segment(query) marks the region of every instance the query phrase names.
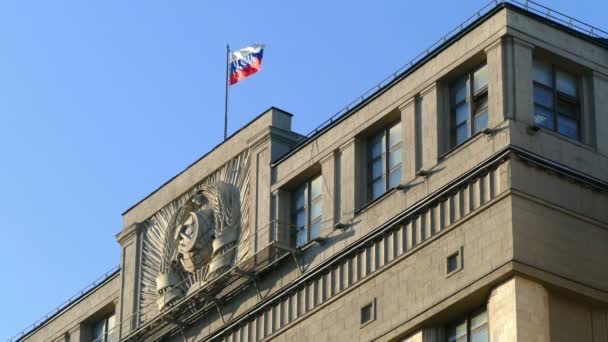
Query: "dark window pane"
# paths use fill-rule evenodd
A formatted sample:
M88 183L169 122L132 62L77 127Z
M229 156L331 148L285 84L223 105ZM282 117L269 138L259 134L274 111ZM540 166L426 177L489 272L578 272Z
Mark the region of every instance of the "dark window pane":
M471 330L474 330L478 328L487 324L488 320L487 311L485 310L472 317L471 320Z
M399 122L389 129L389 146L393 146L397 144L402 141L401 140L402 130L401 123Z
M480 95L475 98L474 108L475 108L474 112L475 114L480 112L486 110L488 106L488 97L487 93L482 94L484 95Z
M369 148L371 160L379 156L385 152L385 145L384 134L382 134L370 139L369 144L370 144Z
M462 103L455 108L455 122L457 126L462 123L468 120L469 118L469 105L466 103Z
M304 185L297 189L293 194L294 208L297 209L302 208L305 206L306 198L306 194L307 190L306 189L306 185Z
M448 274L457 270L458 268L458 260L459 254L457 253L452 255L447 258L447 272Z
M468 81L468 76L466 76L454 83L451 89L452 97L452 103L458 103L466 99L468 91L467 92L468 85L467 87Z
M375 179L385 173L384 171L384 167L385 163L383 158L377 160L372 163L371 172L371 179Z
M488 328L487 324L488 322L487 311L484 311L471 318L471 342L488 342Z
M578 124L576 120L570 117L558 115L557 119L558 127L558 132L570 138L578 139Z
M385 177L382 177L376 181L372 184L372 199L375 199L381 196L386 190L386 188Z
M489 342L488 327L486 326L482 328L477 329L479 330L472 331L471 336L471 342Z
M321 195L322 189L322 180L321 176L318 177L312 180L311 185L311 200Z
M557 110L559 114L562 114L567 115L572 117L576 117L577 115L577 105L573 103L565 101L564 101L560 99L558 102L557 107L558 105Z
M311 215L310 213L311 220L313 220L320 216L321 216L322 210L322 202L319 198L319 200L315 201L311 204Z
M544 63L534 60L533 67L533 80L540 83L553 88L553 80L551 68L549 64Z
M470 134L468 123L466 123L461 125L456 128L456 144L460 144L469 138Z
M447 332L448 341L451 342L455 342L466 341L467 333L467 323L466 321L462 322L462 323L448 327Z
M361 324L363 324L371 320L372 318L372 311L373 307L372 304L368 304L361 309Z
M320 236L321 224L322 220L320 219L311 224L310 231L310 239L314 239Z
M295 223L297 227L302 227L306 226L307 220L307 215L306 210L302 210L296 214L296 221Z
M473 91L475 93L488 85L488 74L487 65L484 65L484 66L474 72Z
M401 183L401 173L402 175L401 167L399 167L392 171L391 171L389 179L389 186L390 188L394 188L395 187Z
M553 94L551 90L538 86L535 85L533 90L534 94L534 103L542 105L548 108L553 108L554 104L553 98Z
M105 319L95 323L95 324L93 328L93 341L103 341L103 339L105 328Z
M564 72L560 70L556 70L556 86L558 91L573 97L577 97L577 82L576 78L572 75L568 73Z
M477 115L476 115L474 119L474 133L477 133L488 127L488 114L487 110Z
M297 230L297 245L300 246L305 244L308 240L307 231L305 227L299 227Z
M548 128L553 130L554 128L553 113L541 107L537 106L535 106L535 110L534 119L536 124L542 127Z
M389 169L391 169L396 166L401 164L402 160L402 152L401 147L390 152L389 153Z

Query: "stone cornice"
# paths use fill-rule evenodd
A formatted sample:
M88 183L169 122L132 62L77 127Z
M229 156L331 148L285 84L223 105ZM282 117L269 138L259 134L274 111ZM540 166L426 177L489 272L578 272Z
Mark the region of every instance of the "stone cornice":
M398 109L402 112L408 107L414 103L417 97L415 96L413 96L411 97L399 105L398 104Z
M344 257L358 250L363 246L385 234L387 230L410 217L415 217L420 212L434 205L439 201L444 200L452 193L460 190L477 178L487 174L489 169L494 169L515 156L519 160L524 159L541 167L550 168L553 172L557 171L564 175L568 174L572 177L576 178L588 185L595 182L597 186L603 187L604 191L608 191L608 183L601 184L587 176L585 181L581 178L583 174L573 175L568 168L562 167L560 171L556 169L556 164L551 162L520 148L509 145L473 169L467 172L411 207L401 214L389 220L356 242L335 254L307 273L284 288L271 295L261 303L247 311L239 318L217 330L205 339L221 336L225 331L229 331L257 313L267 309L267 306L293 292L301 286L308 283L318 275L333 267ZM499 194L498 198L502 198Z
M247 140L247 144L250 149L254 150L256 149L263 144L269 141L270 141L271 136L270 132L271 130L271 126L268 126L258 132L249 139Z
M123 246L137 235L141 230L143 226L143 224L137 222L125 228L115 236L118 242L121 246Z
M484 48L484 51L486 54L491 51L498 47L500 47L505 39L505 37L502 37L498 39L489 44L488 46Z
M257 133L248 140L247 139L248 148L254 150L258 148L265 143L273 140L286 143L292 145L305 138L295 133L288 131L272 126L268 126Z
M534 49L535 46L532 44L526 41L514 36L509 36L510 40L511 38L514 44L517 44L530 49Z
M420 91L420 96L424 96L430 92L436 89L438 83L434 82L428 85Z
M389 230L404 226L404 222L410 222L425 213L429 213L432 207L438 207L439 203L448 201L450 196L460 193L463 188L469 186L482 177L487 177L491 172L495 172L499 166L511 159L522 160L567 177L577 182L583 183L587 186L593 186L604 191L608 191L608 183L602 181L563 166L521 148L509 145L473 168L459 176L443 186L433 193L415 203L400 214L389 219L361 238L332 255L315 267L311 269L288 285L270 294L260 302L245 311L238 317L206 336L203 340L213 339L242 325L249 319L269 308L269 307L317 278L329 269L342 262L373 242L386 236ZM456 218L450 223L460 225L459 220L468 220L471 216L464 215ZM504 197L509 189L502 189L499 193L492 195L498 200ZM491 199L481 206L493 203Z
M321 164L325 164L325 163L334 159L336 154L336 152L334 151L332 151L320 159L319 163Z
M598 78L604 81L608 82L608 75L602 73L596 70L592 70L592 74L594 78Z
M340 144L339 148L338 148L340 152L342 152L348 148L352 145L354 145L357 140L358 140L357 137L351 137L341 145Z

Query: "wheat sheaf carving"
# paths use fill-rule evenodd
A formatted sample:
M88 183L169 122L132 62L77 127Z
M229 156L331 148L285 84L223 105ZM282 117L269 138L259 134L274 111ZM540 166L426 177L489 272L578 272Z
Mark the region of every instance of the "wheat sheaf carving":
M245 152L236 157L202 180L186 193L165 206L144 222L140 280L140 321L153 316L184 295L193 284L207 281L223 272L229 267L240 262L250 255L250 234L248 229L249 215L249 153Z

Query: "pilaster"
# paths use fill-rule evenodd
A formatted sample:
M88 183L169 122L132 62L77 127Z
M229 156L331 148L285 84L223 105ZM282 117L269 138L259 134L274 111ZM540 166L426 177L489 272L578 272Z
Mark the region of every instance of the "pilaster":
M417 101L420 101L418 97L412 97L400 106L399 109L401 114L402 136L402 162L402 174L401 183L405 184L415 178L416 170L416 155L423 153L417 149L421 147L416 142L422 138L417 136L421 133L416 130L416 113Z
M489 114L488 123L488 127L492 128L495 127L505 120L505 118L512 116L511 110L512 104L506 94L506 90L512 81L505 71L508 60L507 44L501 37L484 49L486 56L486 60L488 71L488 100L489 98L488 109Z
M121 287L119 304L116 311L116 321L118 333L121 338L125 336L135 329L140 322L136 314L139 308L140 259L142 244L143 224L139 223L135 223L122 230L117 236L117 240L121 247L121 269L120 273L121 281Z
M593 91L592 96L593 115L595 120L595 136L598 152L602 153L603 155L608 156L608 134L605 133L608 132L608 95L608 76L595 71L592 74L592 87Z
M439 121L439 102L438 89L436 83L435 82L420 92L420 96L422 99L421 113L422 125L421 139L422 157L422 168L427 169L434 167L438 163L439 140L439 134L440 130Z
M321 236L327 236L333 229L334 224L341 218L338 214L336 218L335 206L339 206L336 200L336 167L337 165L336 160L340 153L332 152L320 161L322 173L322 219L323 223L321 229Z
M271 160L271 135L272 127L268 127L261 131L248 141L250 153L250 187L251 191L250 196L251 200L249 229L252 234L251 244L253 253L256 253L270 243L272 238L270 230L271 219L270 216L270 204L271 170L270 166Z
M276 218L270 218L275 220L274 226L277 232L276 237L277 241L288 246L292 244L292 234L293 230L290 224L291 219L290 214L291 199L290 192L282 189L278 189L273 195L276 199Z
M354 215L355 210L358 208L358 200L360 196L357 192L361 193L361 187L365 188L366 184L358 182L360 178L360 168L357 164L357 142L356 138L352 138L339 148L340 179L339 186L341 215L341 220L345 222L351 219Z
M80 323L70 330L68 332L69 339L67 339L68 341L73 342L85 342L91 339L89 338L87 339L86 329L86 325L82 323ZM118 337L117 334L116 337Z
M533 45L512 36L509 41L511 42L513 58L509 59L509 64L506 70L511 70L511 74L513 78L513 89L509 89L512 95L514 106L514 115L516 119L529 125L535 125L534 115L532 75L533 63Z
M492 290L488 303L489 335L491 341L535 341L539 342L550 341L549 298L547 290L540 284L522 277L516 276Z

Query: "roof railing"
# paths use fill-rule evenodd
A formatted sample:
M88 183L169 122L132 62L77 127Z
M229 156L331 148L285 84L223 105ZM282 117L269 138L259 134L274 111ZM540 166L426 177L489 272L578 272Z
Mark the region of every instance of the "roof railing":
M7 340L9 342L13 342L18 340L44 323L50 318L57 314L69 306L80 298L85 294L93 289L106 280L112 275L120 269L119 265L113 267L95 280L86 286L78 292L62 303L33 323L28 326L12 337Z
M459 33L467 26L500 4L505 3L513 4L522 9L550 20L565 26L571 29L590 36L594 38L608 39L608 32L531 0L492 0L480 9L408 62L349 103L307 134L305 136L310 138L322 131L343 115L347 113L352 109L364 102L367 98L383 88L401 75L401 73L412 67L418 62L432 53L442 44ZM13 342L18 340L22 337L42 324L51 317L70 305L84 294L97 286L120 268L116 266L99 278L71 297L63 303L24 329L14 336L8 339L9 342ZM305 139L292 148L294 149L301 145L306 143L309 139Z
M387 85L400 76L402 72L414 66L417 62L431 54L437 48L442 44L459 33L467 26L500 4L505 3L510 3L527 11L566 26L571 29L588 35L595 38L599 38L608 39L608 32L552 9L533 1L527 0L523 1L513 0L492 0L457 26L405 64L342 108L307 134L304 135L309 138L324 130L328 126L355 107L364 102L367 98ZM294 149L300 145L305 144L308 139L305 139L295 146Z

